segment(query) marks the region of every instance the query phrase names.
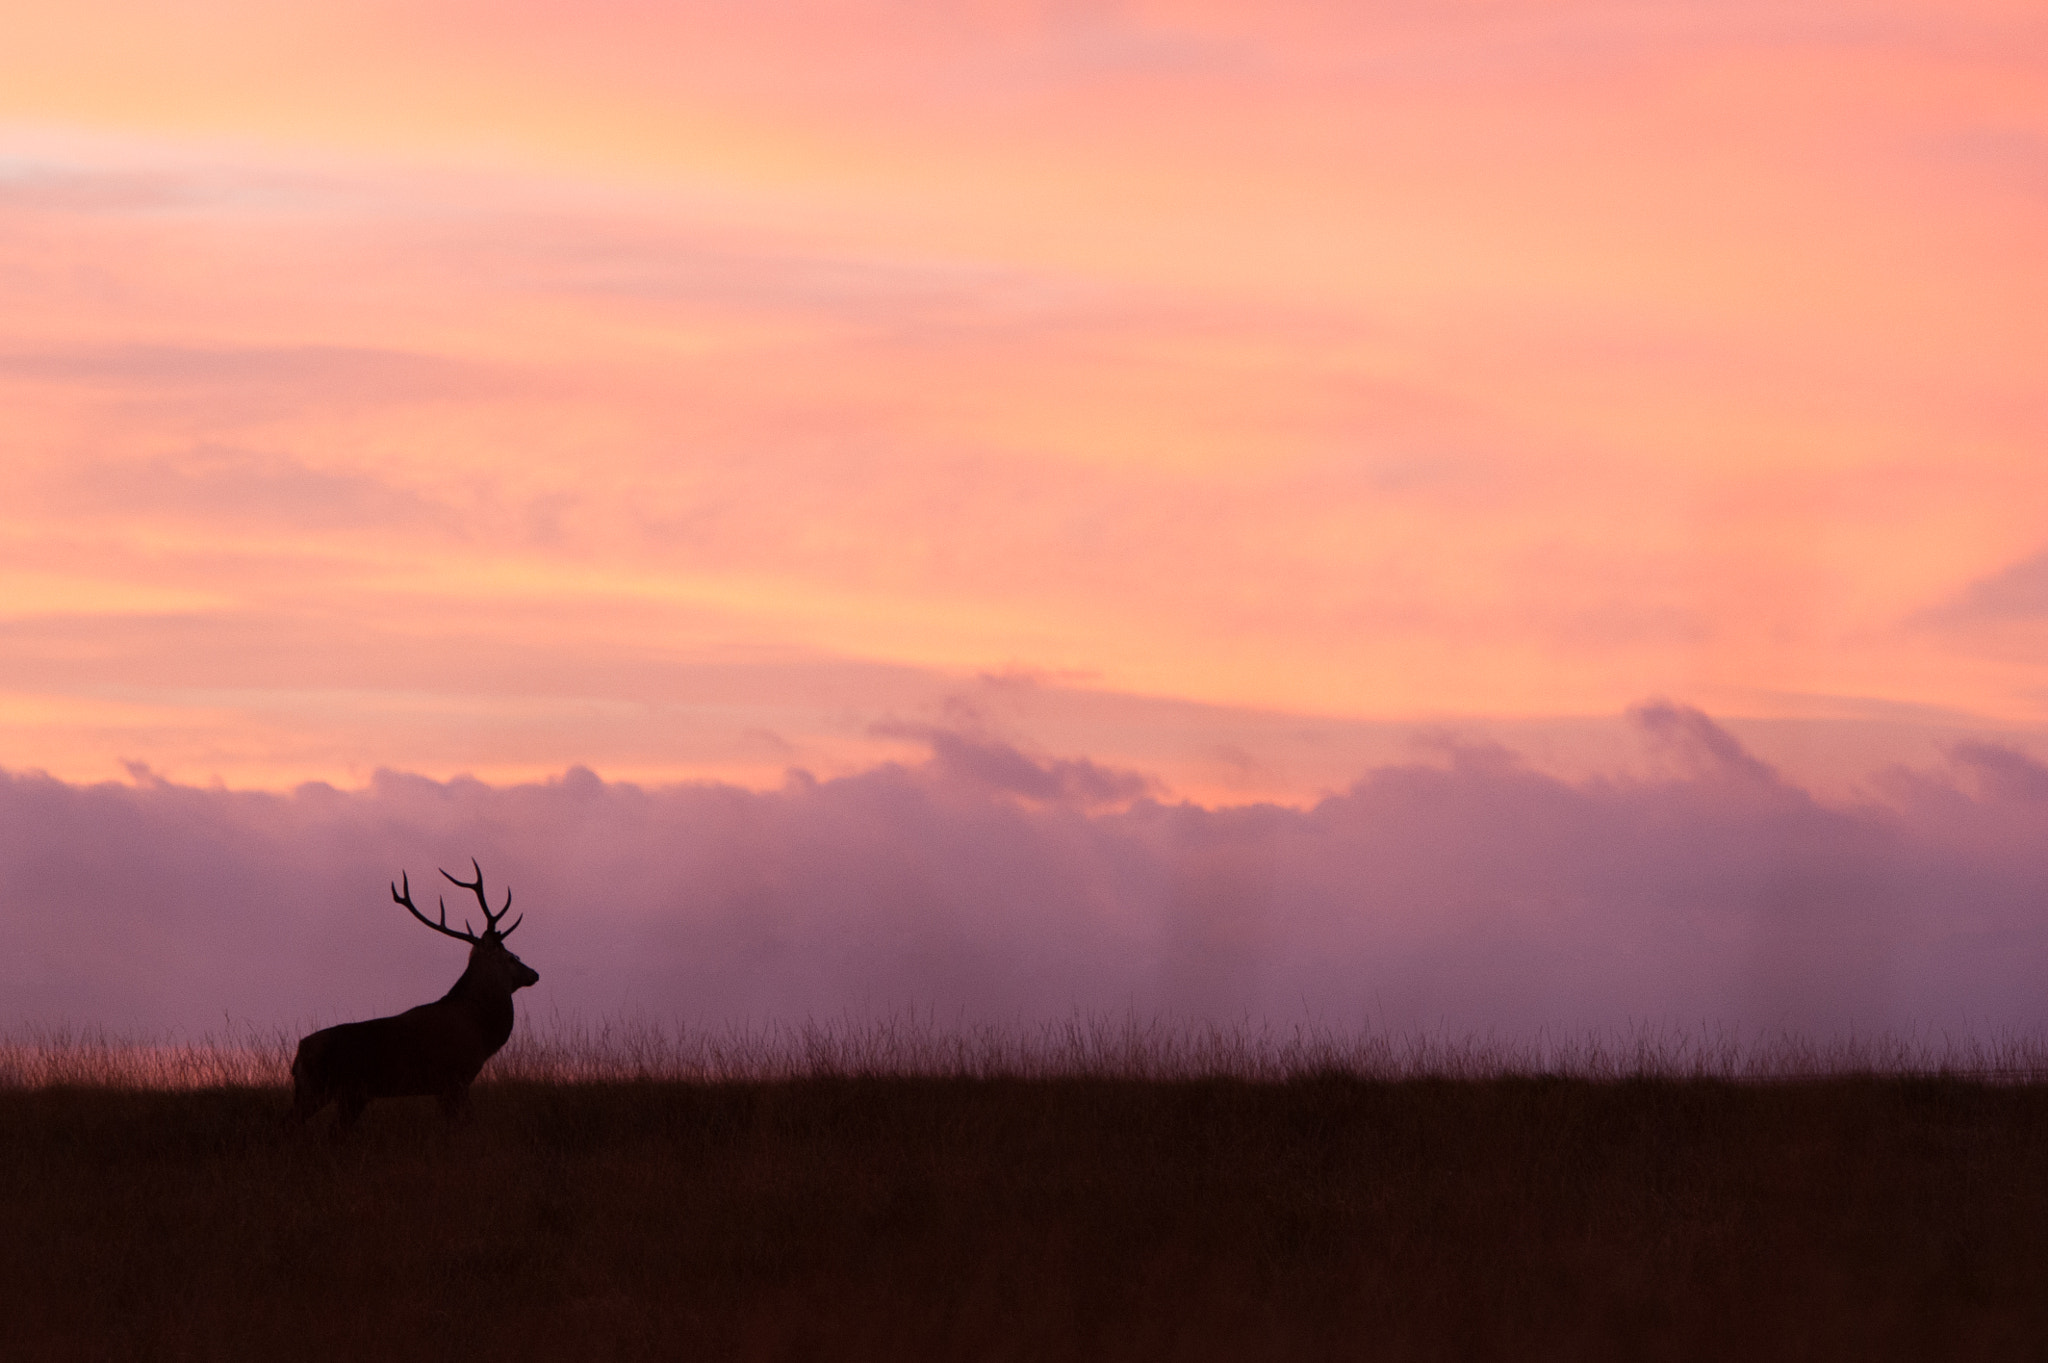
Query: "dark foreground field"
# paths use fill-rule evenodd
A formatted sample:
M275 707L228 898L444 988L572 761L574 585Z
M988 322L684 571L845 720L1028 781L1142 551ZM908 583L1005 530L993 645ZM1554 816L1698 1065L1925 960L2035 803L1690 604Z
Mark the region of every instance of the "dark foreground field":
M279 1133L276 1090L144 1093L89 1089L0 1092L0 1357L11 1359L494 1359L2019 1358L2048 1349L2048 1090L1947 1081L1837 1080L1751 1085L1701 1081L1214 1081L815 1079L762 1084L504 1085L481 1087L472 1124L448 1132L431 1104L380 1103L351 1144Z

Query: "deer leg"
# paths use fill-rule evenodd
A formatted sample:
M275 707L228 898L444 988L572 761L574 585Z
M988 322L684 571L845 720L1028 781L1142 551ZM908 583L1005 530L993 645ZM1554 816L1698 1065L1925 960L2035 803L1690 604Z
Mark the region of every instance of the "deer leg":
M284 1124L292 1130L300 1129L325 1106L329 1099L323 1095L318 1095L312 1085L301 1082L295 1084L291 1107L284 1119Z
M290 1069L293 1087L291 1108L285 1120L286 1125L295 1129L301 1128L329 1102L332 1095L317 1062L319 1043L309 1037L301 1042Z
M439 1097L440 1105L447 1120L452 1124L466 1123L471 1114L469 1086L464 1085L444 1092Z
M338 1099L338 1115L333 1130L337 1139L346 1136L352 1130L368 1103L368 1096L359 1092L349 1092Z

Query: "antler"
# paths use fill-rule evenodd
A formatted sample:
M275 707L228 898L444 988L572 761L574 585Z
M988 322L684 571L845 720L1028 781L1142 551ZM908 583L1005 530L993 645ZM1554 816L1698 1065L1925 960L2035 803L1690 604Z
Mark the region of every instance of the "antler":
M508 936L523 920L523 913L510 927L500 930L496 925L509 912L511 905L511 892L508 886L504 905L496 915L491 912L484 891L480 867L473 857L472 866L477 879L473 882L463 881L442 869L440 873L452 883L475 893L487 922L485 936L495 934L501 938Z
M391 886L394 901L404 906L420 921L432 929L458 939L474 943L481 940L470 931L459 931L446 925L444 901L441 905L441 921L437 923L422 913L411 901L409 889L409 879L402 871L403 891L397 886Z

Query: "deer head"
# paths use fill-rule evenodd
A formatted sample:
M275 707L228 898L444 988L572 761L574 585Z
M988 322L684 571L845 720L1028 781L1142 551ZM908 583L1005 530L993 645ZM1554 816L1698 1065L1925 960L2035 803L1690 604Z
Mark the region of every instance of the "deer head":
M474 891L487 925L480 935L465 920L460 930L447 925L445 900L437 896L439 921L427 917L410 899L409 878L402 872L402 886L391 886L393 899L429 928L472 945L467 976L503 989L504 993L537 983L539 976L504 945L504 939L523 922L523 915L504 928L498 926L511 907L511 892L508 888L503 907L494 914L489 907L478 861L471 859L475 881L464 881L443 870L439 872L455 886Z

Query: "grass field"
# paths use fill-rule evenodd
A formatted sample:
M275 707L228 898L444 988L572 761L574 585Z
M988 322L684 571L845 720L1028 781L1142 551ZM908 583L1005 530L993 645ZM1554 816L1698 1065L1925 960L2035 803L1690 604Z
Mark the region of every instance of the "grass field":
M281 1088L21 1082L0 1089L0 1354L12 1359L568 1359L2014 1358L2040 1353L2048 1319L2048 1086L1948 1077L1781 1075L1773 1079L1492 1075L1000 1073L891 1074L813 1057L808 1072L708 1080L576 1078L561 1051L531 1046L478 1092L472 1121L450 1129L430 1102L378 1103L350 1142L280 1130Z

